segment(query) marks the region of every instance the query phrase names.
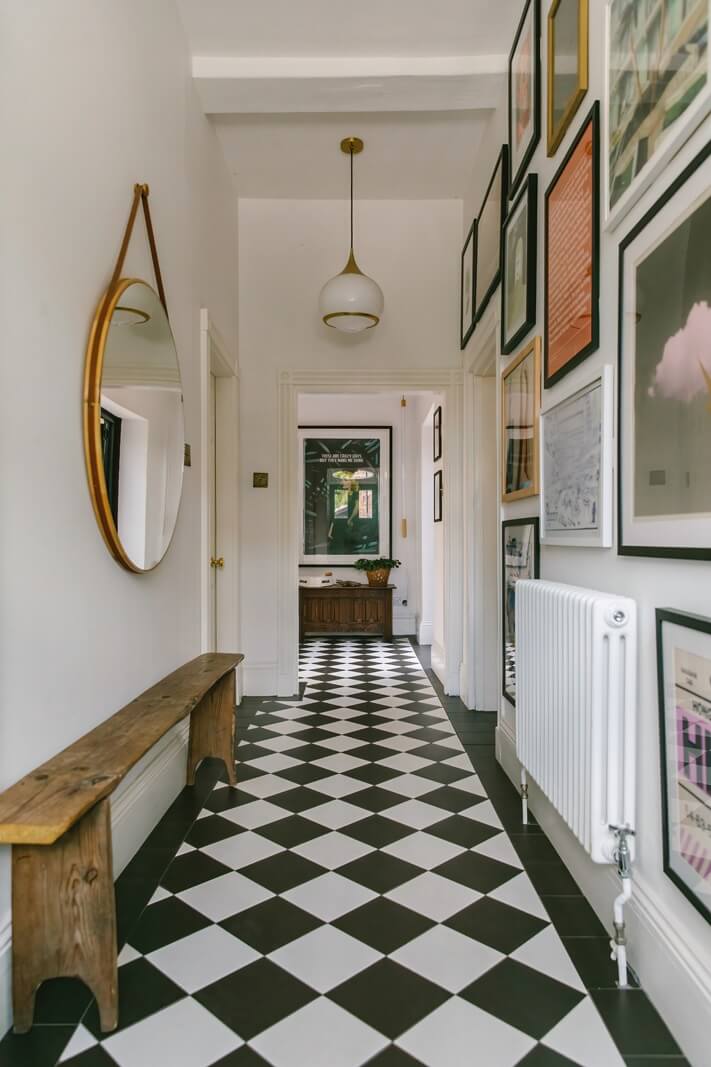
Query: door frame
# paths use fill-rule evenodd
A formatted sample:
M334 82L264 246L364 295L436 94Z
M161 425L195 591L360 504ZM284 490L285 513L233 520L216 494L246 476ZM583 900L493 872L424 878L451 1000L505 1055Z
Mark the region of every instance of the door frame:
M463 542L462 409L463 376L461 370L431 369L413 370L335 370L284 371L279 374L278 395L278 442L277 475L278 512L277 606L277 696L289 696L298 693L298 571L300 519L298 481L299 461L297 445L298 399L300 393L376 393L394 391L406 393L423 391L442 393L447 417L443 466L445 480L444 519L445 556L444 560L445 642L444 689L450 696L459 694L463 641L463 585L461 578L464 562Z
M237 360L230 355L228 347L206 308L200 310L200 371L201 425L200 459L201 503L201 548L200 571L201 599L201 650L209 652L210 621L215 609L212 598L210 557L212 553L209 518L210 466L215 463L215 494L220 506L216 510L215 540L225 561L224 569L219 572L220 594L217 600L216 629L216 650L234 652L240 650L239 576L239 368ZM210 374L215 375L215 455L209 447L210 433Z

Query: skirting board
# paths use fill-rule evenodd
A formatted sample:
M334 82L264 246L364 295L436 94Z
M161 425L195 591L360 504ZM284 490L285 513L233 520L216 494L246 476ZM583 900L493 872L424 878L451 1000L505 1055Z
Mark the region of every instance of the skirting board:
M118 876L185 785L189 723L186 719L166 735L135 767L117 789L111 801L114 866L114 877ZM12 1026L11 992L11 915L5 915L0 924L0 1038Z
M253 661L245 660L242 666L243 692L245 696L272 696L278 692L277 661Z
M677 927L670 922L667 911L646 879L633 869L633 897L626 909L628 932L628 959L646 993L666 1023L691 1064L701 1067L708 1062L708 1034L711 1030L711 971ZM529 778L529 804L536 818L607 930L611 929L612 903L619 890L619 880L613 867L593 863L540 789ZM499 725L496 732L496 753L498 761L518 790L520 780L520 766L511 734Z
M418 643L421 645L432 645L433 639L433 624L429 622L420 622L417 631Z
M447 692L447 673L444 649L437 642L432 642L431 647L431 668Z

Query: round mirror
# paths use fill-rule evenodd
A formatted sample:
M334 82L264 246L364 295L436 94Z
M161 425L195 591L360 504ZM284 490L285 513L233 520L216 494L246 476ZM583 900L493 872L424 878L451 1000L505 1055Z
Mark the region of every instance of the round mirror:
M181 380L177 354L166 311L155 290L139 279L122 279L104 295L96 314L87 351L84 388L84 440L89 483L95 512L103 536L114 557L129 570L140 572L154 568L166 553L174 531L182 492L184 453L184 422Z

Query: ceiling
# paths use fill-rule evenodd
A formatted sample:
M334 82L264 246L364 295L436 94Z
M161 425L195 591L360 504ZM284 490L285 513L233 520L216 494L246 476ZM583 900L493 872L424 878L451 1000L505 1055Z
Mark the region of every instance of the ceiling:
M395 199L461 198L476 166L476 154L490 116L505 92L507 57L521 6L516 0L359 0L176 0L190 41L194 82L204 110L216 127L239 196L266 198L346 198L348 191L347 161L337 148L342 137L353 134L365 139L366 149L356 162L356 192L360 198Z

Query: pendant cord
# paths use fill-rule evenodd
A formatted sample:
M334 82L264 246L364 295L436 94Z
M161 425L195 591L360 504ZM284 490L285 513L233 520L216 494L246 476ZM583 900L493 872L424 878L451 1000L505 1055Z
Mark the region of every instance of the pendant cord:
M354 184L353 161L353 146L351 143L350 150L350 247L351 255L353 252L353 241L354 219L354 210L353 206L354 200Z

